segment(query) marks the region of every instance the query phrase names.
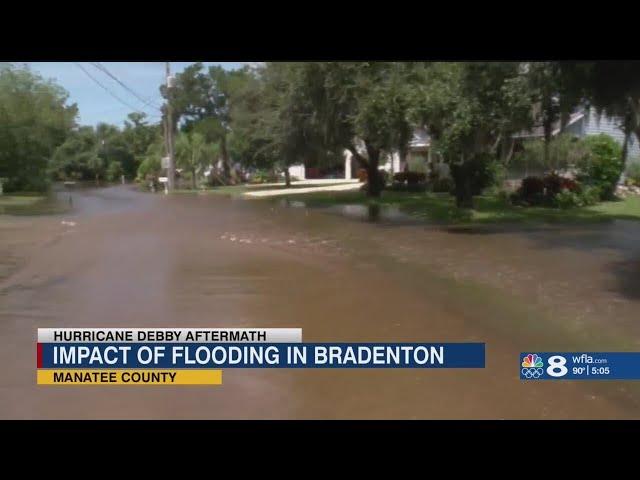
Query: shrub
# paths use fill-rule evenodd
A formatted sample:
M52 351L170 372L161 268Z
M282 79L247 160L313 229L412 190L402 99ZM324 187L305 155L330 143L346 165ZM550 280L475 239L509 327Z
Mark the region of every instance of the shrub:
M161 162L160 158L150 155L145 158L141 163L138 168L138 180L144 180L150 177L159 175L162 170L161 166Z
M408 171L406 172L401 172L394 174L393 179L394 183L405 183L413 185L426 182L426 173Z
M594 201L592 197L599 194L599 189L592 187L588 189L583 189L579 183L574 180L551 173L542 178L533 176L523 179L520 188L512 196L513 203L523 203L527 205L536 205L559 206L562 208L567 208L584 205L590 205L596 203L599 197Z
M545 184L543 179L539 177L531 176L523 179L520 188L518 192L521 198L525 200L535 196L544 194Z
M587 186L582 189L577 191L571 191L567 189L563 189L553 197L554 205L563 209L587 206L595 205L599 202L601 193L598 187L591 186Z
M396 183L402 183L406 182L407 178L407 172L398 172L393 175L393 182Z
M413 185L426 182L426 175L425 173L417 172L406 172L407 178L407 182L409 185Z
M620 145L611 137L605 134L598 134L600 135L588 136L583 140L584 144L587 148L588 152L584 159L579 164L580 179L585 183L600 188L601 200L608 200L614 197L615 189L624 167L622 160L622 150Z
M594 186L585 186L582 190L581 195L583 202L584 206L595 205L600 201L601 196L601 192L599 188Z
M25 191L30 192L46 192L50 187L50 182L48 178L34 175L33 177L20 177L6 178L2 181L3 185L3 191L6 193Z
M119 181L122 175L123 175L123 171L121 162L117 161L112 161L109 165L106 172L107 180L112 182Z
M498 190L495 194L496 199L500 205L509 205L511 202L511 197L509 192L505 190Z
M576 207L580 207L584 205L583 200L578 193L567 190L563 190L558 193L554 196L555 203L559 208L564 209L572 208Z
M455 187L452 179L447 177L436 179L433 183L432 188L433 193L451 193Z
M585 155L587 150L581 140L570 134L564 133L552 139L549 145L549 156L547 164L544 161L544 153L545 143L543 139L525 140L520 151L515 154L510 164L510 170L517 172L522 172L526 171L541 172L552 169L566 169L578 163Z
M401 183L393 183L391 186L387 187L389 190L399 192L422 192L426 191L427 187L426 183L411 184Z
M496 161L490 162L488 167L489 173L488 186L493 186L498 190L502 189L508 176L508 172L506 167L503 163Z
M567 190L571 192L579 192L580 188L578 183L574 180L553 173L546 175L543 179L545 190L545 194L549 196L555 196L563 190Z
M471 195L480 195L486 187L493 185L495 183L498 170L495 164L495 159L493 155L486 153L481 153L475 155L470 159L460 164L451 164L451 174L455 181L463 182L467 179L470 181Z
M255 184L270 183L274 183L279 181L278 175L274 171L270 170L257 170L252 174L250 179L250 183Z

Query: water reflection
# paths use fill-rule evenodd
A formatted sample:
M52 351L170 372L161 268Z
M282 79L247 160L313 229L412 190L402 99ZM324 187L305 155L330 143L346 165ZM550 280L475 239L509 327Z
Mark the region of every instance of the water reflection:
M353 219L374 223L399 223L404 224L411 223L415 223L416 219L402 212L398 207L392 206L383 206L379 204L372 203L367 205L350 204L333 206L328 208L327 211Z
M378 204L369 204L368 207L368 221L372 222L376 222L380 220L381 210L380 205Z

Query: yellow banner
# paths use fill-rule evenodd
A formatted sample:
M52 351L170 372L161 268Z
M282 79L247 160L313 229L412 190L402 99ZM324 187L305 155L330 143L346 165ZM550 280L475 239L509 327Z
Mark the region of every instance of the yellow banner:
M65 369L51 370L37 369L37 385L130 385L139 386L162 385L222 385L222 370L202 370L198 369L188 370L145 370L141 369L129 370L109 370Z

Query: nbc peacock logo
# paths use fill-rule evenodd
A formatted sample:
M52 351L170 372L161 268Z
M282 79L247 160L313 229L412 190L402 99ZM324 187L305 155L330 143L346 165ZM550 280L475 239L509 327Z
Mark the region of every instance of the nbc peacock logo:
M534 353L525 355L521 363L522 368L521 372L524 377L528 379L535 379L540 378L543 374L543 368L544 364L542 358L538 355Z

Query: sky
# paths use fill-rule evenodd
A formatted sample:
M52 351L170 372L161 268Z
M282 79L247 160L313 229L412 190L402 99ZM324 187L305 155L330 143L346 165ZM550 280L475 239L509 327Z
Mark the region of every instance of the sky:
M53 79L69 93L69 104L77 103L79 110L78 123L82 125L94 125L103 122L122 126L126 116L135 109L147 113L150 121L158 121L160 113L153 105L161 105L162 101L159 91L160 84L165 82L165 62L100 62L103 66L128 87L152 105L146 105L114 80L88 62L78 62L93 77L130 107L123 104L106 91L87 75L75 62L14 62L28 65L30 69L48 79ZM242 67L243 63L221 62L202 62L206 65L220 65L226 69L234 69ZM194 62L171 62L172 75L179 72Z

